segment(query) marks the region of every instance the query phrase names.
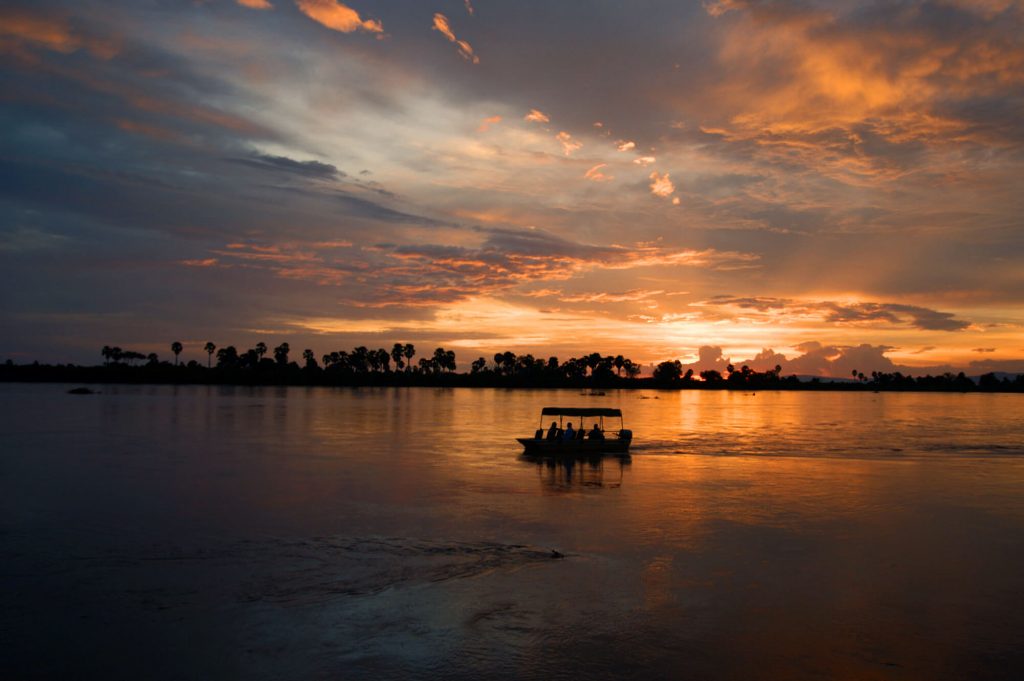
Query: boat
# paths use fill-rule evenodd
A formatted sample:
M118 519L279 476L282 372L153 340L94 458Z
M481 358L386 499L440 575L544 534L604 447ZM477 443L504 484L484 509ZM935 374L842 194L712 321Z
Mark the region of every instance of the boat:
M621 409L610 408L545 407L541 411L540 426L532 438L516 438L524 446L526 454L541 455L560 455L623 454L627 454L632 438L632 431L624 428ZM604 438L590 438L587 423L595 423L594 418ZM564 438L564 429L570 424L580 425L576 435L570 440ZM615 430L606 430L604 420L606 418L619 418L619 428ZM552 439L547 438L551 423L556 424L556 436Z

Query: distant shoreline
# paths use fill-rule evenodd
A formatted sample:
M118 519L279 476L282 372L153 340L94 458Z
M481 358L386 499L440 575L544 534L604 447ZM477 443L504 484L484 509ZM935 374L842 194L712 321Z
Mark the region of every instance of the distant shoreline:
M335 374L319 369L300 368L295 364L257 370L162 364L154 366L115 365L86 367L73 365L0 365L0 383L19 383L202 385L327 387L445 387L523 389L571 389L585 391L624 390L831 391L864 392L955 392L1024 393L1024 374L1000 379L991 374L975 378L951 374L913 378L901 376L898 384L891 381L891 375L879 375L879 379L856 381L821 377L804 380L795 376L768 378L758 373L754 379L707 382L698 380L612 377L553 380L521 376L501 376L490 373L440 373L432 374L398 371L357 374Z

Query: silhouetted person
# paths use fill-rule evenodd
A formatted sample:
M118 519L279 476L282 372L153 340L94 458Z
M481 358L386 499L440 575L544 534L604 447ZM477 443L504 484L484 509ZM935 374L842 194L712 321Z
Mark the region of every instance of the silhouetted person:
M546 440L553 440L557 439L558 435L558 427L557 422L553 421L547 432Z
M603 440L606 438L596 422L591 430L588 434L588 438L592 440Z
M575 439L576 434L574 430L571 422L567 424L567 425L562 438L566 441L571 441Z

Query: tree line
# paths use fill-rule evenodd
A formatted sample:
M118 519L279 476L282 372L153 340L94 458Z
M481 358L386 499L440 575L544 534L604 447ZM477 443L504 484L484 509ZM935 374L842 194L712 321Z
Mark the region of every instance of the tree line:
M546 358L506 351L471 361L468 372L458 373L455 353L440 346L421 357L412 343L394 343L390 349L363 346L316 355L312 349L305 349L294 359L287 341L271 349L262 341L243 351L230 344L219 348L212 340L202 346L207 362L179 361L185 345L177 340L168 345L174 361L161 360L157 353L143 353L108 345L102 346L103 367L42 366L37 363L17 368L9 359L0 370L0 380L59 380L200 383L332 385L443 385L452 386L626 388L638 387L692 389L784 389L919 391L1024 391L1024 374L1013 377L987 373L976 382L961 372L914 377L897 372L871 372L869 376L855 369L847 383L815 378L803 382L795 375L783 376L780 364L765 371L729 364L722 371L710 369L696 373L677 359L657 363L650 377L641 377L641 366L624 355L604 355L594 352L560 361L555 355Z

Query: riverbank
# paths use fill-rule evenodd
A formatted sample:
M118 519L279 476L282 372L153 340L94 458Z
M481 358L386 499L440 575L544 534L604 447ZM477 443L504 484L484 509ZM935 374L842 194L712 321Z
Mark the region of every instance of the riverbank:
M132 366L125 364L94 366L27 364L0 364L0 382L106 384L320 386L452 387L527 389L577 389L589 392L613 389L702 390L779 390L919 392L1024 392L1024 374L1014 376L989 374L970 378L965 374L915 377L898 374L880 374L855 380L736 371L718 380L705 381L683 377L664 379L650 377L594 376L565 377L530 374L501 374L488 370L470 373L406 371L343 372L312 366L301 367L293 363L244 368L204 367L195 363L177 366L167 363Z

